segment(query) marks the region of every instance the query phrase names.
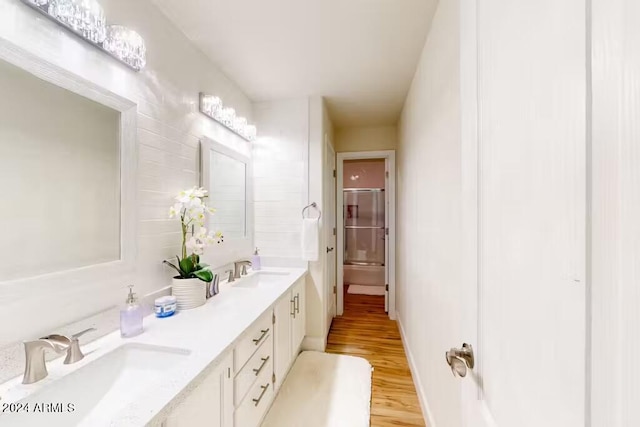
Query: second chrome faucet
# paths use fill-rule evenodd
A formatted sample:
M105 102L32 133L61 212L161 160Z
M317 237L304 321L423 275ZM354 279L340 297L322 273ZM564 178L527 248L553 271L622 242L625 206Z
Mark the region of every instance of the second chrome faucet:
M252 266L251 261L247 260L240 260L234 262L234 270L226 270L225 273L229 273L228 280L229 283L235 281L235 279L241 278L241 275L247 275L247 266Z

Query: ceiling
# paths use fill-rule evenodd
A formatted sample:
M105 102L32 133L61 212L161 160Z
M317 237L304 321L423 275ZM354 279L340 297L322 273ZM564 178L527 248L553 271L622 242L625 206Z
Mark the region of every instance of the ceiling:
M332 120L337 127L345 127L396 124L422 50L437 0L153 0L168 17L245 92L252 101L261 101L319 95L326 98Z

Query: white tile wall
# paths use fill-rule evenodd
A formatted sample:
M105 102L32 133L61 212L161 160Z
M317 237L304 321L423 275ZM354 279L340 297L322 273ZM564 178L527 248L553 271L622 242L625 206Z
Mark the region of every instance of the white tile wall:
M141 73L135 73L56 25L44 19L17 0L0 0L0 40L8 41L138 104L138 236L137 240L138 254L137 271L126 281L101 278L106 283L98 290L75 290L71 293L33 294L26 296L0 295L0 300L7 301L12 297L11 306L0 315L0 324L20 324L19 328L1 328L0 345L53 331L60 326L97 312L124 300L126 284L136 284L138 293L144 294L169 285L171 273L160 265L162 260L175 255L179 248L180 236L178 223L167 218L167 210L173 194L182 188L198 184L198 142L202 134L249 155L251 145L197 112L198 92L203 91L219 95L241 115L252 117L252 104L241 90L198 50L147 0L101 0L110 21L125 24L137 30L145 38L148 54L148 65Z
M259 131L259 139L254 143L253 152L254 176L254 193L255 243L263 257L288 258L292 260L300 258L301 209L307 204L308 196L309 109L309 98L291 100L274 102L266 102L254 104L254 115Z

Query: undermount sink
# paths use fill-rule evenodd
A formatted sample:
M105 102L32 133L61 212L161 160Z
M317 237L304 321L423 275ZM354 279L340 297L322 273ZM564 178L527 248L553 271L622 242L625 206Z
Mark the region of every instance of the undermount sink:
M153 388L167 376L167 372L184 360L190 351L181 349L133 343L123 345L39 390L18 402L16 406L27 405L28 411L0 415L0 425L25 427L34 426L61 426L80 425L93 426L100 425L146 392L153 392Z
M282 280L291 273L287 272L264 271L260 271L255 274L251 276L244 278L233 286L239 287L243 287L254 288L275 283L282 281Z

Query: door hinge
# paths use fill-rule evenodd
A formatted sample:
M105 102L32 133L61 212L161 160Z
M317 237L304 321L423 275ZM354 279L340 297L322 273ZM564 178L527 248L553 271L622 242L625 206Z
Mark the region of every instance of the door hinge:
M389 290L389 286L387 283L385 286L385 290L388 291Z
M336 175L336 171L334 168L333 172L333 176L335 179Z
M337 286L334 285L333 288L333 293L336 294L337 292Z
M230 378L230 367L228 367L228 378Z
M389 178L389 172L387 171L385 171L385 174L386 178Z
M276 377L274 372L272 375L272 382L274 385L276 381Z
M337 232L335 226L333 229L333 234L335 237Z
M272 315L272 324L275 324L276 320L276 317L274 312Z
M389 228L387 228L389 227L385 228L385 233L388 237L389 233Z

